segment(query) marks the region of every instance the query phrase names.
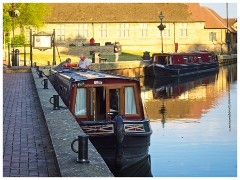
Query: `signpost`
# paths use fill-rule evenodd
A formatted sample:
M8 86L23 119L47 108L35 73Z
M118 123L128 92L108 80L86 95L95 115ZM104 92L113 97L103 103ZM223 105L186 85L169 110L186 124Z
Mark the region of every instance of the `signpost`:
M33 35L33 49L39 49L40 51L44 51L48 49L52 49L53 46L53 65L56 65L55 54L55 30L54 28L53 34L49 34L45 32L43 32L43 31Z

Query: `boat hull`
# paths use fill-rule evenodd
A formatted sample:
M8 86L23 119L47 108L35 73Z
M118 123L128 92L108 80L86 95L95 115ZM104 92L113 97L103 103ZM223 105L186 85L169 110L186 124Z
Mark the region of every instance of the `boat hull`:
M178 77L189 76L206 73L217 71L219 68L219 66L218 62L207 62L209 63L195 64L191 64L185 65L187 64L172 65L168 65L154 64L156 63L151 64L148 68L149 75L154 77L165 78L171 78Z
M115 176L129 176L129 173L123 174L129 166L136 171L130 173L137 175L140 167L132 168L134 164L138 164L137 162L143 161L143 159L149 156L148 154L150 143L150 137L152 132L150 128L149 120L137 121L123 121L121 117L119 116L115 118L115 120L107 123L105 122L87 123L87 122L79 124L81 127L88 136L91 142L97 150ZM150 161L146 159L145 163L145 167L150 167ZM145 174L140 173L140 176L149 176L149 172L147 169Z

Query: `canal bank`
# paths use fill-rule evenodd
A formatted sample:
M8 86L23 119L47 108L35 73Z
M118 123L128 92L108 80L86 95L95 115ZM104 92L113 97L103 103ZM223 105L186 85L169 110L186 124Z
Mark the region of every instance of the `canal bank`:
M237 63L237 54L232 54L230 55L218 55L218 60L220 65L227 65Z
M88 141L88 156L89 163L77 163L78 154L72 151L71 147L71 143L80 136L85 136L82 130L77 123L72 115L64 104L60 98L60 110L53 110L53 106L49 101L52 96L58 94L49 82L48 88L44 90L43 81L47 77L40 78L35 68L23 67L13 67L10 69L4 69L4 83L4 120L3 124L4 138L4 144L3 165L4 177L59 177L114 177L109 169L90 141ZM77 141L74 146L77 150ZM86 151L85 155L80 157L86 157Z

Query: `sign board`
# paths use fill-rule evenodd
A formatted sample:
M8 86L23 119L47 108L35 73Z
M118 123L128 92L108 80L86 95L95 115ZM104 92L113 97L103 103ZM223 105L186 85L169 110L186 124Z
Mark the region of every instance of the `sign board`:
M36 49L42 50L51 49L52 47L52 37L51 33L50 35L42 32L41 33L35 34L33 36L33 48Z

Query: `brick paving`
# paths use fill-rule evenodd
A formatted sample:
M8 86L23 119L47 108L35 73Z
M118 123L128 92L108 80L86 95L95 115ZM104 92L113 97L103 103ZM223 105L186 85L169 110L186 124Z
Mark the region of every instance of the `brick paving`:
M61 176L59 172L58 166L48 130L40 104L31 73L3 73L3 177L56 177Z

